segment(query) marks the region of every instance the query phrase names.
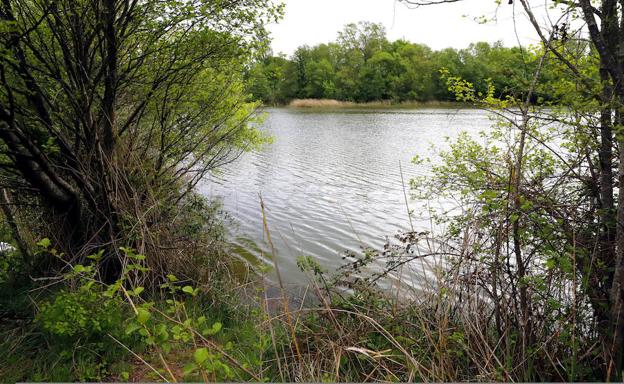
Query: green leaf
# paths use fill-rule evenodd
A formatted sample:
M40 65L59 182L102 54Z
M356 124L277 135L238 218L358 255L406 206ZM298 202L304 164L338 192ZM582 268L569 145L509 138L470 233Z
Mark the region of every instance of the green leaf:
M192 286L184 286L182 289L183 292L193 295L194 291Z
M178 281L177 277L171 274L168 274L167 277L169 281L174 282Z
M103 294L105 297L112 298L117 292L120 288L122 283L121 280L119 280L114 284L110 285Z
M144 291L144 287L138 287L133 290L134 295L138 296L139 295Z
M51 243L50 239L46 238L44 238L35 244L43 248L47 248L50 247Z
M140 326L138 323L134 322L133 322L129 324L128 325L125 329L125 334L128 335L132 334L134 332L140 328Z
M200 365L206 361L208 359L209 355L208 350L205 348L200 348L195 351L194 355L194 359L196 363Z
M161 341L165 341L169 340L169 333L166 331L165 331L158 333L158 339Z
M165 324L161 324L157 327L156 328L156 332L159 340L164 341L168 340L169 338L169 334L167 330L167 326Z
M137 311L137 320L140 324L144 324L147 323L147 322L151 316L151 315L146 309L142 308L138 308Z
M222 328L222 323L220 322L215 322L212 327L212 328L215 333L219 332Z
M202 331L202 334L205 335L214 335L218 333L222 328L222 323L218 322L215 322L212 326L212 328L207 328Z
M551 269L553 269L556 265L556 260L553 258L548 258L550 259L546 260L546 268L550 270Z
M99 250L98 253L91 255L87 256L87 258L97 261L101 260L103 256L104 250Z
M189 363L184 366L183 371L184 376L187 376L195 372L198 368L196 364L192 363Z

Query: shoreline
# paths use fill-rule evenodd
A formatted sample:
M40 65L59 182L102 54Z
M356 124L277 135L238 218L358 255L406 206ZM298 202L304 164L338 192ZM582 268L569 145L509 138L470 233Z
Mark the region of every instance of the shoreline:
M287 104L279 105L266 105L263 107L293 108L294 109L377 109L381 108L388 109L413 109L436 108L475 108L470 104L453 101L425 101L427 102L411 101L395 102L387 100L366 102L364 103L347 101L343 101L332 99L295 99Z

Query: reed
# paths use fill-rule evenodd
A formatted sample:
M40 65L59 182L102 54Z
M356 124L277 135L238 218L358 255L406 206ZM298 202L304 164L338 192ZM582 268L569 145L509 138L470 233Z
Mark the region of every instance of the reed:
M288 105L288 107L297 108L334 108L338 109L343 108L355 108L362 109L369 108L373 109L382 108L412 109L421 108L469 108L470 106L465 104L449 101L399 101L385 100L366 102L362 103L347 101L343 101L332 99L293 99Z

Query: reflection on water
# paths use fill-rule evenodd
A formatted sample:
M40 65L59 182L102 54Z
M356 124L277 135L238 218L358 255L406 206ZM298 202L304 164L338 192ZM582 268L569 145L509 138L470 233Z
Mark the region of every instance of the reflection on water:
M264 240L259 194L264 198L268 222L283 278L288 282L295 283L303 277L296 267L296 257L303 255L312 256L329 270L340 265L342 253L347 249L358 250L362 244L380 248L388 236L409 228L399 165L400 161L406 182L414 176L426 174L427 168L410 164L415 154L424 157L433 155L432 145L443 146L445 136L454 137L462 130L476 132L489 126L490 122L485 112L474 110L440 109L399 110L339 110L331 111L280 109L269 109L264 127L274 138L274 142L258 152L247 154L228 166L202 186L202 194L223 199L224 207L238 223L231 239L242 254L266 260L269 253ZM415 215L414 225L420 230L429 228L429 220ZM410 208L418 208L418 202L411 201Z

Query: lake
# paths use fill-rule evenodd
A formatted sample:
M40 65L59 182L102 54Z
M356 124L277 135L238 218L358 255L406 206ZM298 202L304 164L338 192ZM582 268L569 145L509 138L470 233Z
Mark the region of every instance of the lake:
M343 263L344 250L360 250L362 245L380 247L398 231L410 229L401 177L401 163L406 190L411 177L427 174L428 169L411 163L413 156L429 157L436 156L433 147L446 148L444 137L456 137L461 130L476 133L492 124L485 112L471 109L389 109L385 110L357 109L324 110L310 109L276 108L267 110L268 116L262 128L273 137L273 143L256 152L246 154L214 175L201 187L202 193L212 198L219 198L235 223L230 235L235 251L243 257L270 262L270 249L265 242L259 194L265 202L267 219L282 276L287 283L298 284L303 277L296 264L298 256L304 255L313 257L327 270L334 269ZM427 202L409 200L409 208L415 210L413 221L417 230L427 230L432 225L421 207Z

